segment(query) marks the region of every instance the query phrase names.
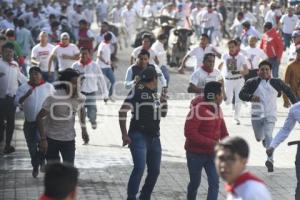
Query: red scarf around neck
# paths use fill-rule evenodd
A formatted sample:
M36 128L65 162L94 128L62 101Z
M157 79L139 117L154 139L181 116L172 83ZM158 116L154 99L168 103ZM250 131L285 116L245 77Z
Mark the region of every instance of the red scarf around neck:
M265 184L264 183L261 179L260 179L248 172L241 174L233 184L225 184L225 190L230 193L235 194L235 189L239 186L246 182L247 181L251 180L261 183Z
M45 83L44 79L43 81L42 79L38 85L37 83L37 85L30 81L28 81L28 83L32 88L33 89L34 89L39 86Z
M86 62L83 62L81 59L80 62L82 67L83 67L91 63L92 61L93 60L89 58Z
M210 68L204 65L202 65L202 69L209 74L213 72L213 69Z
M66 45L61 42L59 42L58 45L63 48L65 48L69 46L69 44Z
M41 200L54 200L54 199L49 197L45 195L43 195L38 199Z

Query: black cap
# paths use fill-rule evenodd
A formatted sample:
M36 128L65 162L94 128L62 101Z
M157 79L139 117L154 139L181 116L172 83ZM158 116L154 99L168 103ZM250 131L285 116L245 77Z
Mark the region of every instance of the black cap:
M149 66L141 72L141 81L144 82L150 82L155 78L157 78L157 73L154 67L150 66Z
M41 74L42 74L42 72L40 68L38 67L31 67L29 71L29 74L33 72L37 72Z
M271 29L273 26L271 22L267 22L264 24L264 28Z

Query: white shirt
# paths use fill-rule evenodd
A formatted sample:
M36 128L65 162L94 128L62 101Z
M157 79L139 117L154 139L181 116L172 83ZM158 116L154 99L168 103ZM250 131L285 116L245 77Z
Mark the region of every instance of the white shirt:
M155 60L154 62L156 55L156 53L150 48L148 51L150 55L149 62L149 64L156 65ZM138 57L138 55L141 51L143 49L142 46L138 46L140 47L136 47L133 51L131 55L134 59L137 59Z
M53 51L54 47L55 46L49 43L46 46L42 47L41 44L37 44L37 45L33 47L31 55L31 58L33 58L39 62L38 68L39 66L43 72L48 72L48 64L51 53ZM53 63L52 63L50 72L54 72L55 68Z
M262 117L274 122L277 120L277 99L278 93L276 89L270 84L270 81L265 80L261 80L256 90L253 94L254 95L259 97L261 102L257 103L252 103L252 115L259 118Z
M249 69L258 69L258 66L261 61L266 59L268 58L264 51L262 49L255 47L256 48L252 48L249 46L245 48L246 54L246 58L249 60L250 64Z
M123 22L125 26L125 28L126 28L130 27L135 26L136 14L134 9L129 10L126 8L123 12L122 10L121 16L123 20Z
M7 95L12 97L15 96L17 90L19 85L19 83L23 83L27 82L27 78L20 72L19 65L14 61L11 62L11 64L8 63L1 58L0 59L0 74L4 73L4 75L2 76L0 76L0 98L5 98L6 96Z
M283 24L282 29L283 33L289 34L293 34L292 33L297 24L299 20L298 16L296 15L291 16L291 17L286 14L281 17L280 22L281 23Z
M23 109L26 121L31 122L37 121L36 120L36 118L42 107L43 103L47 97L53 94L55 90L52 84L45 82L45 83L33 89L32 94L26 98L23 104ZM16 105L20 104L19 103L20 98L24 96L28 91L28 90L32 88L28 83L23 83L18 89L16 93L15 102Z
M270 147L276 148L277 146L287 138L294 127L296 123L296 122L300 123L300 102L299 102L295 104L291 106L291 107L289 110L288 115L283 126L279 131L272 141L270 145Z
M15 27L13 23L14 22L10 22L6 19L4 19L4 20L0 22L0 29L4 29L2 30L9 29L13 29L14 31Z
M164 47L163 43L162 43L158 40L156 41L152 44L151 48L155 53L159 61L159 65L162 66L167 66L167 58L166 49L165 51Z
M264 20L266 21L264 22L271 22L274 28L275 26L276 28L276 13L274 11L270 10L266 13Z
M68 68L71 68L75 60L67 59L62 58L63 55L74 56L77 54L81 53L80 52L78 48L75 44L71 44L71 43L66 47L61 47L58 45L53 49L52 54L56 56L58 60L59 70L60 71L62 71Z
M86 93L90 93L98 91L98 81L100 82L101 90L105 97L108 97L108 93L106 84L102 71L96 63L92 61L92 62L84 66L78 61L73 64L72 68L79 71L84 77L81 87L81 91Z
M193 72L190 78L190 83L191 83L197 87L203 89L204 89L206 83L213 81L221 81L223 78L220 71L217 69L213 69L213 72L211 73L206 72L202 67L200 67L195 71Z
M210 13L207 10L203 15L201 19L202 27L206 28L213 27L214 27L215 24L219 23L220 20L219 17L218 13L215 11L214 11Z
M102 68L109 68L111 67L110 64L105 64L108 63L110 63L111 59L110 61L111 53L110 45L109 43L101 42L99 46L98 45L97 57L97 61L98 65ZM106 63L103 62L98 58L100 55L100 51L101 53L102 59L104 59Z
M135 86L134 79L133 74L132 67L136 65L135 64L133 65L132 65L128 68L125 76L125 80L124 84L126 89L131 89ZM155 69L157 73L157 75L162 87L167 87L167 82L160 68L156 65L154 65Z
M223 55L223 61L224 65L222 69L222 73L225 78L232 78L239 77L242 75L240 74L232 74L231 71L242 71L244 68L245 65L247 68L247 62L245 57L240 53L233 58L233 57L228 54L230 53L227 53Z
M227 200L270 200L272 199L270 194L266 187L263 183L253 180L249 180L247 181L235 188L235 194L229 193L227 197Z
M199 46L192 49L187 53L187 55L193 57L191 56L195 56L197 61L197 63L195 67L194 66L194 71L198 68L202 66L203 64L203 59L205 54L210 53L214 53L214 51L216 51L215 47L210 44L204 49L201 47L199 47Z

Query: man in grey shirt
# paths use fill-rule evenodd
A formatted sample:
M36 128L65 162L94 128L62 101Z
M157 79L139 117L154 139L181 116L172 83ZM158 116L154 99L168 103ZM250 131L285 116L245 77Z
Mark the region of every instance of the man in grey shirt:
M88 143L89 139L85 124L85 114L84 105L85 97L80 93L80 89L77 87L80 74L76 71L72 69L63 70L59 79L62 82L56 86L56 91L53 96L48 97L43 104L42 109L37 116L38 128L41 138L40 147L43 152L46 153L46 157L47 161L60 161L59 153L61 154L63 162L66 162L74 166L75 154L75 114L78 112L81 124L82 133L82 137L85 143ZM43 121L44 118L48 118L45 124Z

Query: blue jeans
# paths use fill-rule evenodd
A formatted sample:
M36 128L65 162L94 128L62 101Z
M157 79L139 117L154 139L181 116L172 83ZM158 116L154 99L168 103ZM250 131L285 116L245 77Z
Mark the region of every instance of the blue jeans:
M292 38L292 34L289 34L283 33L284 42L285 46L285 49L289 47L290 47L291 42Z
M23 130L24 128L24 133L27 145L31 159L31 163L33 168L37 167L43 163L45 162L45 157L43 153L39 151L39 145L38 147L40 140L40 136L38 133L37 127L37 123L35 122L28 122L26 121L25 120Z
M88 93L81 92L86 96L85 105L86 110L87 108L87 116L89 119L91 123L97 122L96 121L97 115L96 98L96 92Z
M209 38L209 43L213 42L211 41L213 32L214 31L214 27L209 27L207 28L203 28L203 33L207 34Z
M54 82L55 78L54 76L54 72L50 72L50 77L48 73L49 72L42 72L43 79L46 81L51 83Z
M201 175L203 166L205 170L207 175L208 183L208 189L207 200L217 200L218 198L219 184L219 178L216 169L214 161L214 155L202 154L196 154L187 152L186 155L188 168L190 179L187 190L188 190L187 196L187 200L196 200L197 195L197 191L201 181Z
M164 65L162 65L161 68L161 70L167 82L167 87L169 84L170 78L168 70L166 66Z
M295 163L296 171L297 185L296 189L295 198L296 200L300 199L300 145L298 144L297 150Z
M268 61L271 63L272 67L272 75L274 78L278 78L279 76L279 64L276 58L277 57L272 57L274 58L268 58Z
M161 145L159 137L153 137L137 131L129 132L129 136L133 142L129 145L134 165L132 172L129 179L127 191L128 196L127 200L136 200L136 196L138 192L140 184L144 171L146 165L147 163L147 171L148 173L143 187L142 188L141 193L139 198L142 200L150 200L151 194L153 190L157 180L160 172L161 154Z
M112 68L102 68L102 71L104 75L108 78L110 82L109 91L109 96L112 96L113 92L113 88L115 83L115 76L113 71Z

